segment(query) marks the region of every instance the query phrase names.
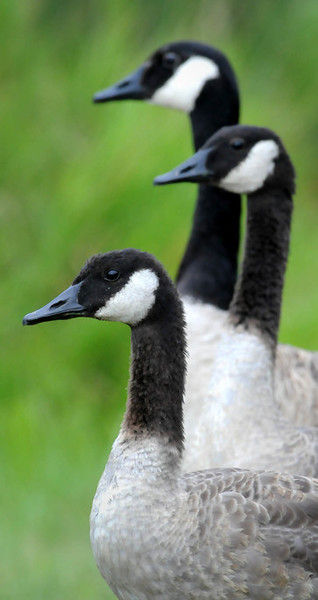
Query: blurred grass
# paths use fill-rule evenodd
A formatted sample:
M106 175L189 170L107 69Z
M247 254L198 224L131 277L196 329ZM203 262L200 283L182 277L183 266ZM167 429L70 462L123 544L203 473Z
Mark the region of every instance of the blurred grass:
M195 191L192 186L152 188L151 179L188 156L192 149L187 121L182 114L134 102L92 107L91 95L135 68L154 48L169 40L193 38L218 46L226 52L239 76L243 103L242 122L271 126L281 135L297 166L298 184L291 251L284 300L280 340L314 349L318 346L317 315L318 294L317 277L317 114L318 10L316 1L274 0L256 4L254 0L176 1L126 1L43 0L39 4L5 0L0 11L2 101L0 105L1 133L1 297L3 342L1 346L2 417L1 454L1 522L0 561L1 598L31 600L112 598L95 567L89 546L88 517L93 494L123 412L128 374L129 332L124 326L79 320L22 330L21 316L46 302L69 284L87 257L97 251L134 246L154 253L175 274L190 227Z

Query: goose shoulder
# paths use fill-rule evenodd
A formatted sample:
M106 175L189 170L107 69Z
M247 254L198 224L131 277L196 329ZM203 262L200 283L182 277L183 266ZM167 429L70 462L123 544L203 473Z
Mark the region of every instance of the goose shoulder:
M105 534L94 537L94 553L101 571L119 598L168 599L176 600L181 597L186 599L249 598L257 600L268 597L305 599L315 597L318 550L318 482L304 477L293 477L270 472L255 472L227 469L190 473L180 478L173 487L164 485L153 486L133 484L130 491L117 495L113 504L106 507L100 515L99 531L103 533L103 523L111 521L116 523L111 538L105 542Z
M229 335L228 312L208 304L202 303L190 297L184 297L183 302L187 327L188 357L184 408L185 454L184 467L185 471L195 468L204 468L208 466L206 458L206 447L211 446L211 434L214 422L210 410L212 401L210 395L212 373L221 368L217 364L220 348L222 356L221 363L224 364L224 353L220 341ZM284 420L286 420L289 433L288 445L290 450L298 449L298 472L307 472L306 463L310 464L308 474L316 476L315 462L316 450L316 429L299 431L292 428L288 424L310 427L317 424L314 417L318 412L318 353L304 350L288 345L278 344L275 359L274 390L275 402ZM249 458L244 447L246 466L253 466L253 457ZM255 356L259 357L263 354L255 351L252 356L254 372L256 367ZM280 453L281 461L288 452L287 448ZM202 431L207 430L207 439L203 442ZM282 468L288 469L288 464L281 463ZM229 460L235 459L233 451ZM297 463L292 468L297 472ZM265 365L260 365L261 371ZM196 359L200 354L200 360Z
M264 589L270 589L273 582L267 587L265 574L267 569L284 571L284 585L288 582L292 589L294 573L293 560L297 563L297 571L301 565L305 582L308 576L308 570L312 575L317 571L318 545L318 480L312 479L302 476L294 476L262 471L256 472L234 469L222 469L188 474L184 476L192 507L196 506L199 520L205 521L205 531L209 526L209 520L214 531L210 535L214 537L218 524L223 531L223 552L226 547L228 536L231 544L245 552L246 583L252 598L258 598L256 591L264 585ZM304 586L304 598L310 589L309 585ZM313 589L318 591L314 584Z
M318 352L313 352L280 343L277 348L275 371L275 395L277 403L285 417L295 424L300 426L305 425L309 426L318 425Z

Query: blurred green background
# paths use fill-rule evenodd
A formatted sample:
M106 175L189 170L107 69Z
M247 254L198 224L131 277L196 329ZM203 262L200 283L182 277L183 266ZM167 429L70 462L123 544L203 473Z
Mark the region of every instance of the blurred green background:
M227 54L239 78L242 98L242 122L272 127L281 135L297 166L298 184L289 267L286 282L280 340L313 349L318 347L317 312L318 297L317 122L318 6L316 0L266 0L165 1L42 0L38 2L3 1L0 8L1 68L1 227L1 309L3 335L1 369L1 513L0 562L1 599L63 600L113 598L96 569L90 549L88 519L93 493L124 411L129 359L129 328L116 324L103 325L92 320L77 320L22 329L21 316L50 300L70 283L87 257L98 251L133 246L153 252L174 275L188 235L196 192L194 186L152 188L152 177L176 165L191 153L189 126L184 114L135 102L92 106L91 94L131 72L156 47L170 40L191 38L215 45Z

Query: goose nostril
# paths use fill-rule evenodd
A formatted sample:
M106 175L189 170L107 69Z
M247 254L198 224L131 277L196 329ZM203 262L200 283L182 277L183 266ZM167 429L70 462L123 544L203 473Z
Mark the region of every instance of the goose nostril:
M180 171L181 174L185 173L193 169L195 165L192 165L185 167L182 169Z
M65 304L66 302L66 300L61 300L57 302L52 304L50 307L50 311L52 309L55 309Z
M119 83L117 87L121 89L122 88L127 87L129 85L129 81L127 80L123 82L120 83L120 85Z

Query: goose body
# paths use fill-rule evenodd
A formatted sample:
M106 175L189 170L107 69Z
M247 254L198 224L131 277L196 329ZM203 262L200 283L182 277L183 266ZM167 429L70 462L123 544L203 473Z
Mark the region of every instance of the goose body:
M318 481L301 476L290 476L271 472L230 469L219 469L182 474L181 469L183 441L182 413L185 367L185 348L183 310L176 290L160 264L148 254L131 249L96 256L88 262L70 287L47 305L23 318L25 324L83 316L106 320L123 321L131 326L132 351L131 374L125 416L96 491L91 513L90 525L92 549L100 572L120 600L231 600L246 599L257 600L268 598L309 600L317 597L318 539Z
M208 389L199 414L196 418L195 433L190 440L186 439L183 468L187 471L194 461L199 469L210 466L237 466L241 468L261 468L315 476L318 472L318 428L297 428L285 418L275 401L275 358L284 276L288 254L294 180L293 167L280 139L270 130L254 127L233 126L221 129L191 158L168 174L155 178L158 183L205 180L229 190L247 194L248 199L246 243L243 264L231 304L218 339Z
M117 597L123 600L173 600L186 599L209 600L223 598L227 600L271 598L317 598L318 586L316 573L317 559L317 482L301 477L280 476L274 473L227 470L192 473L182 476L171 468L168 476L165 461L172 463L172 456L162 455L162 448L153 448L155 455L147 454L134 443L130 446L121 436L115 443L110 457L111 465L106 467L98 486L91 513L91 542L96 562L101 573ZM146 466L143 477L136 469L136 463L140 464L140 455ZM159 477L153 470L153 463L161 466ZM299 560L299 550L304 558ZM316 512L313 519L311 509Z
M177 276L177 284L185 309L189 361L185 397L185 433L190 445L195 443L197 432L197 422L191 417L202 414L203 421L202 403L208 392L210 380L214 369L215 354L233 294L236 279L240 218L240 203L237 193L215 187L205 182L200 182L192 230ZM229 62L221 52L209 46L194 42L178 42L166 45L156 50L138 70L113 86L95 95L94 102L104 102L128 99L136 99L184 111L190 118L195 149L199 149L211 135L223 126L237 124L239 115L239 94L235 76ZM297 425L318 425L318 353L280 344L277 348L274 379L276 403L283 415ZM191 469L199 468L194 458L188 465Z

